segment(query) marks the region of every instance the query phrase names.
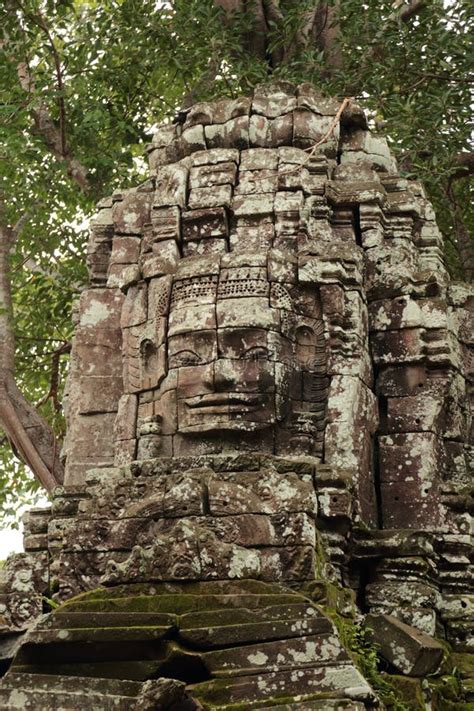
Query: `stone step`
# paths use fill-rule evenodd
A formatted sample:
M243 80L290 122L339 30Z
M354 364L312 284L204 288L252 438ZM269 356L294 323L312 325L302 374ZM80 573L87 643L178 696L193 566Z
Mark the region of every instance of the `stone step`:
M296 696L299 701L321 700L326 698L339 699L339 698L375 704L377 700L373 691L359 671L349 664L345 665L293 670L278 672L262 673L223 680L217 679L190 686L189 691L191 695L202 703L205 708L211 708L216 711L232 704L250 704L268 698L275 702L281 697L283 707L288 697Z
M211 648L223 646L237 645L259 641L263 642L271 640L288 639L331 632L333 627L329 620L323 617L300 617L296 619L259 621L214 626L210 617L209 626L202 626L193 628L179 629L178 638L199 648Z
M366 705L362 702L356 702L349 700L338 699L334 700L327 699L318 701L314 700L303 702L293 702L290 704L279 705L275 706L259 707L259 711L293 711L295 708L298 711L366 711Z
M227 624L230 618L234 624L242 622L292 619L309 616L323 618L316 608L306 603L294 603L283 605L270 606L260 610L254 610L250 608L237 608L186 613L182 615L176 615L165 613L125 611L103 612L70 611L66 608L57 610L36 629L40 630L53 629L105 628L118 627L137 627L166 626L183 628L208 626L210 620L216 627L219 623Z
M300 637L289 640L278 640L269 642L259 643L202 653L201 658L210 673L217 678L237 675L242 676L253 674L306 667L310 667L347 662L349 658L336 635L326 634L320 635Z
M36 674L56 674L61 675L95 677L106 679L115 679L139 681L157 677L159 669L164 659L142 660L92 660L95 655L91 654L88 662L72 660L68 663L55 663L48 660L43 664L37 659L33 663L15 664L14 671L19 674L27 673Z
M57 691L24 690L20 687L16 689L3 689L0 685L0 708L4 711L131 711L135 704L131 701L130 697L116 696L105 696L101 694L94 694L80 693L74 694Z
M271 605L261 609L238 608L187 613L179 617L179 629L184 630L193 628L224 625L257 622L292 620L307 618L325 620L327 619L312 605L305 603L294 603L283 605Z
M58 643L97 642L113 642L117 644L124 642L136 641L159 640L166 636L173 628L170 626L158 627L160 626L136 626L132 627L118 627L66 629L34 630L30 635L28 639L29 645L45 645Z
M80 612L73 612L57 610L42 624L36 628L41 630L62 628L65 629L96 628L129 627L165 627L170 628L177 626L178 616L167 613L158 613L126 611L122 611L104 613Z
M202 595L182 593L178 594L171 594L128 596L121 597L115 596L104 598L85 597L76 599L61 606L61 611L68 612L103 612L128 611L157 613L184 614L194 611L209 611L230 608L262 609L269 606L291 604L298 602L304 602L304 598L293 593L260 595L258 594Z
M2 680L0 687L0 706L6 711L19 711L25 709L31 709L35 711L100 711L128 711L134 704L134 700L139 693L142 687L141 683L130 681L122 681L115 679L102 679L87 677L70 677L66 676L9 672Z
M145 583L131 583L100 588L80 594L74 600L96 600L128 597L172 595L193 595L199 597L204 595L217 596L239 596L244 595L257 596L280 595L290 595L295 599L304 597L299 593L290 591L283 583L272 583L251 579L237 579L234 580L192 581Z
M134 697L140 692L141 683L133 681L116 679L79 676L21 673L9 671L2 679L2 688L16 688L41 690L46 691L57 690L69 693L81 693L85 690L96 693L105 692L114 695Z
M157 677L163 674L173 676L173 670L195 666L211 677L220 678L258 674L262 672L279 671L308 667L347 664L348 656L336 635L332 633L250 644L211 651L200 651L183 648L173 640L166 641L160 648L160 656L150 660L115 660L107 656L107 650L95 651L93 656L97 656L97 661L93 661L91 654L88 661L76 661L73 644L70 651L64 650L56 656L60 663L52 661L50 652L48 660L42 665L43 658L40 647L35 659L31 649L24 663L17 664L12 668L16 673L45 674L49 673L93 677L144 680L151 677ZM155 654L158 650L149 650Z

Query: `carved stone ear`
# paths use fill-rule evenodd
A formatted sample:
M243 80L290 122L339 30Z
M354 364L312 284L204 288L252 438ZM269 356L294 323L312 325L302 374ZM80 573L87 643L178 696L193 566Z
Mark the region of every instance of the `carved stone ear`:
M296 361L302 370L311 370L314 366L317 344L317 336L313 328L307 325L301 325L296 328L295 335L295 340L296 344L295 349L295 353Z
M152 340L148 338L144 338L140 343L140 353L142 360L142 362L146 365L148 361L152 359L155 354L156 354L157 348L155 344Z
M139 348L140 352L140 377L142 389L147 389L153 387L158 387L165 376L167 372L167 365L166 350L164 345L158 346L150 337L145 337L140 340Z

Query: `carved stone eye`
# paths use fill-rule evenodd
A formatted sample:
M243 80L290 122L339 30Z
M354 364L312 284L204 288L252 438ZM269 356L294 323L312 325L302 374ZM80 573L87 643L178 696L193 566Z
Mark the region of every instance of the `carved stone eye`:
M172 355L169 359L169 367L180 367L200 364L202 361L201 357L193 351L189 350L184 350Z
M264 360L268 359L270 354L267 348L260 346L256 346L258 347L253 347L244 352L241 357L242 359L258 361L256 360Z

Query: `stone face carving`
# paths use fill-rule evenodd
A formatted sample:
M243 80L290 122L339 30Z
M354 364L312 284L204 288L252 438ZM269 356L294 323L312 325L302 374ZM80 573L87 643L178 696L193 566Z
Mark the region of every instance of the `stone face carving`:
M302 288L293 281L276 280L283 255L270 253L262 255L243 254L225 259L198 257L183 261L183 276L179 264L169 289L167 319L164 315L163 298L157 303L154 297L148 312L152 326L134 326L126 331L125 368L128 375L124 384L130 391L147 392L139 396L138 421L139 448L144 455L149 447L155 448L156 456L179 448L180 454L207 451L221 451L227 446L239 447L239 436L256 433L259 439L255 446L280 453L296 448L303 453L318 453L317 431L323 429L326 393L325 343L319 295L316 289ZM192 268L197 276L186 276ZM218 440L213 446L213 434Z

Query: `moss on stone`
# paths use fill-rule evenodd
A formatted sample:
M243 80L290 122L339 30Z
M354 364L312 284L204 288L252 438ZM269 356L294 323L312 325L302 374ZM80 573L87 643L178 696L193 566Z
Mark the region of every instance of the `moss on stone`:
M323 610L330 610L334 611L338 614L345 616L353 617L356 611L354 590L348 589L343 589L332 583L321 580L314 580L304 584L300 591L313 602L320 606Z
M308 701L316 701L334 699L334 692L329 691L312 693L295 696L265 696L265 698L252 700L246 700L239 702L230 702L226 701L226 693L228 693L229 683L229 679L213 679L212 681L204 682L194 686L189 686L189 691L193 698L202 704L204 711L245 711L248 709L257 709L263 707L267 707L285 705L293 705L297 702Z
M324 612L332 619L338 631L341 642L359 670L390 711L411 711L398 692L397 688L390 681L391 675L384 674L379 671L379 657L377 647L371 642L368 628L355 622L353 618L342 615L332 608L323 608Z
M454 669L453 674L445 675L430 680L430 688L432 695L432 705L433 711L464 711L467 709L465 695L465 687L462 682L460 674L458 670Z
M381 677L391 686L398 698L398 705L400 709L400 704L410 711L425 711L425 704L422 686L422 680L419 678L381 673ZM385 703L390 707L390 700L386 698ZM396 708L396 706L392 706L391 708Z
M459 670L461 676L469 678L474 678L474 654L465 652L461 653L456 652L452 654L452 662L455 668Z
M266 606L291 604L305 599L290 592L286 594L254 595L243 592L241 596L236 595L232 598L215 595L174 593L156 596L150 595L141 595L118 598L75 598L57 609L63 612L88 612L92 613L121 612L157 612L168 613L181 615L192 612L202 612L227 609L231 611L239 607L247 607L251 609Z

